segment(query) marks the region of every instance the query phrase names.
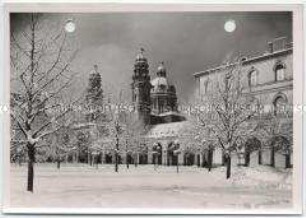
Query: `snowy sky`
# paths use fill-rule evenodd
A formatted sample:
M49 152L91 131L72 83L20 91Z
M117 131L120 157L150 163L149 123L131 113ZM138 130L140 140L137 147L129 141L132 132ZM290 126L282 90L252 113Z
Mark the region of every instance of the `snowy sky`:
M137 13L93 14L47 14L48 20L61 21L72 18L76 24L76 31L70 35L72 40L76 40L80 51L73 63L74 69L82 73L75 83L75 92L81 91L87 87L88 72L92 70L94 65L98 63L106 92L115 92L123 88L123 94L126 99L130 99L130 85L135 57L140 47L145 49L145 55L149 61L151 78L155 78L157 67L160 61L164 61L168 72L168 77L177 88L178 98L182 101L187 101L193 94L195 87L194 73L219 64L231 53L240 51L245 54L254 54L264 52L267 48L267 42L276 37L285 36L292 40L292 18L290 12L258 12L246 13L236 12L232 13L214 12L187 12L183 13ZM11 24L15 30L24 27L22 15L12 15ZM224 30L224 24L229 18L236 21L237 29L230 34Z

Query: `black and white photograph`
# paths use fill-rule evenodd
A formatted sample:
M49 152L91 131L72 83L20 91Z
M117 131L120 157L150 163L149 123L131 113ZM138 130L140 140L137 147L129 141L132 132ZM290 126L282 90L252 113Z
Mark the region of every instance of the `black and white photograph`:
M177 10L151 6L153 10L101 10L68 12L41 10L12 10L7 13L8 38L7 77L9 103L6 107L8 120L6 126L9 139L6 145L6 183L5 208L9 211L39 211L43 208L52 213L59 209L72 211L97 209L98 213L108 210L121 214L119 210L143 213L202 213L231 211L229 213L298 213L301 191L301 118L298 112L302 90L299 52L297 52L299 33L296 29L301 8L293 6L279 10L256 10L250 5L242 10L205 10L212 6L202 6L203 10L184 10L179 6Z

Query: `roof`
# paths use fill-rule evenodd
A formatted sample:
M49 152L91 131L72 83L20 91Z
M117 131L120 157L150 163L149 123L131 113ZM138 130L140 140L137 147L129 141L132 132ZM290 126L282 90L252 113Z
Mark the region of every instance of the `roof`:
M285 49L275 51L272 53L265 53L261 55L253 57L248 58L242 61L242 65L246 65L251 63L264 60L270 58L287 54L292 53L293 49L294 48L290 47ZM227 68L236 64L238 63L229 63L231 64L221 65L217 66L217 67L206 69L207 70L197 72L192 75L195 77L197 77L206 74L218 71L223 70Z
M146 136L148 138L153 138L158 139L156 138L171 137L176 137L181 136L185 133L187 129L190 129L190 122L186 121L182 121L180 122L176 122L160 124L154 125L149 131Z

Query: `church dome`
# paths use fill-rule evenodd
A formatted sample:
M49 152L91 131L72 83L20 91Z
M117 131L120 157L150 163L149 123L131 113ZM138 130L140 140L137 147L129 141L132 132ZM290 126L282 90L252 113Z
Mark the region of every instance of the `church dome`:
M157 69L157 77L152 80L151 79L151 84L153 88L152 87L151 93L168 93L169 91L171 92L170 88L171 90L173 86L168 81L167 77L166 76L166 69L163 62L161 62L161 63Z
M167 78L163 77L158 77L154 78L151 82L152 87L153 85L153 89L158 88L166 88L164 89L168 88L169 85L168 82Z
M170 91L171 93L171 90L170 89L174 86L169 83L167 78L165 77L159 77L161 76L157 77L152 80L151 81L152 88L151 93L168 93Z

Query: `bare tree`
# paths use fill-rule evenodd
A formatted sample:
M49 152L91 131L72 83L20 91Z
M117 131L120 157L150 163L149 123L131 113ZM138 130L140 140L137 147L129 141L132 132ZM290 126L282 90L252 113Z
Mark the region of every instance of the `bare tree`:
M66 120L64 116L63 118L57 121L55 125L53 124L53 128L59 128L59 126L63 126L62 127L60 131L55 131L54 134L50 135L50 139L51 141L52 142L48 143L49 156L52 157L53 161L55 161L57 165L57 169L60 169L61 165L61 164L67 156L72 154L76 149L75 143L72 140L71 135L71 126L68 126L64 123L73 123L67 119Z
M58 114L54 114L52 110L60 106L54 99L61 93L65 92L72 82L73 77L70 65L76 54L75 49L71 49L68 38L69 37L62 27L48 25L49 19L45 19L44 15L31 13L25 15L23 19L24 23L23 28L14 29L12 26L11 37L11 91L18 95L18 100L11 109L11 116L14 124L22 134L21 140L25 141L28 157L28 179L27 190L33 192L34 166L36 150L45 144L41 142L47 137L60 130L63 126L59 125L54 128L51 127L55 122L67 114L72 109L66 106L62 112Z
M266 146L271 150L270 157L270 165L275 168L275 153L280 150L285 157L285 167L290 169L290 159L292 151L292 145L290 142L290 138L292 134L292 118L293 114L291 109L286 108L285 110L279 111L274 110L264 114L258 119L258 134L260 138L266 139Z
M226 64L224 71L224 77L219 80L218 81L213 88L213 91L205 95L201 101L200 105L206 108L199 108L196 113L197 122L202 129L201 131L207 131L208 137L216 142L221 147L227 169L226 172L226 178L230 178L231 174L231 156L232 152L236 151L240 139L254 131L256 125L252 126L248 125L251 118L257 114L256 108L257 100L246 94L241 79L241 64L236 61L231 64Z

